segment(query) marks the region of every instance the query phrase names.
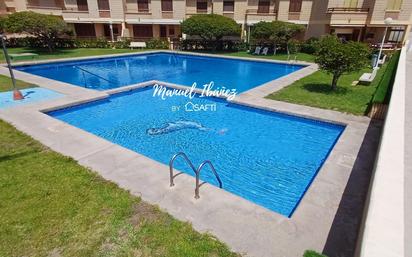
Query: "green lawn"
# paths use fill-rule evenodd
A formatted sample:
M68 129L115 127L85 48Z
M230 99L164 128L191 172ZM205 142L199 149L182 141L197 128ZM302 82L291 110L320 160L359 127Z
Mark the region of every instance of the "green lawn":
M358 80L361 75L365 72L371 72L371 69L366 69L346 75L344 75L338 80L338 89L332 92L330 84L332 79L332 76L321 71L316 72L295 82L291 85L266 97L270 99L283 101L305 105L327 109L329 109L360 115L366 114L370 102L381 79L383 74L387 67L386 63L379 71L373 82L369 85L359 85L353 86L351 82Z
M227 247L208 234L201 234L194 231L189 224L178 221L167 214L131 195L127 191L120 189L115 185L104 180L71 159L54 152L0 120L0 257L23 256L160 256L176 257L189 256L239 256L229 251Z
M245 52L234 52L230 53L225 53L224 55L240 57L246 57L261 58L266 59L279 60L286 61L288 57L289 56L285 53L279 53L275 55L266 55L268 56L262 55L255 55ZM314 62L314 56L309 54L303 53L298 53L297 56L297 60L299 61ZM296 55L291 55L291 58L294 59Z
M115 54L136 52L143 51L146 49L136 49L132 50L128 49L122 49L100 48L86 48L64 49L58 49L51 53L50 53L45 49L21 48L9 48L9 53L14 54L23 53L27 53L27 52L39 54L39 55L35 60L57 59L58 58L82 57L87 56L100 55ZM0 62L5 62L4 56L1 50L0 58Z
M12 82L10 78L6 76L2 75L0 75L0 92L11 91L12 89ZM16 85L18 89L22 89L36 87L35 85L19 80L16 80Z

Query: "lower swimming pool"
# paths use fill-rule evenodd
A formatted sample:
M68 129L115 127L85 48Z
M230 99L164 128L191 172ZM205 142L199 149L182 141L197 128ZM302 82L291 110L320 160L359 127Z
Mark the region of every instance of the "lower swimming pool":
M195 55L179 54L161 52L155 53L134 55L74 61L66 61L34 65L15 66L17 70L80 86L98 90L106 90L151 80L155 80L189 86L196 82L198 87L213 81L217 87L224 87L237 90L237 92L242 92L291 73L306 66L268 62L212 57Z
M242 106L219 99L195 96L192 100L180 95L163 99L153 96L153 87L145 88L113 95L107 99L51 112L49 115L165 164L167 164L172 156L179 151L185 152L197 167L203 160L211 160L223 182L223 189L280 214L290 217L344 129L344 127L340 125ZM212 173L204 170L201 179L216 186L216 181ZM176 168L193 176L193 171L189 170L182 160L176 159Z

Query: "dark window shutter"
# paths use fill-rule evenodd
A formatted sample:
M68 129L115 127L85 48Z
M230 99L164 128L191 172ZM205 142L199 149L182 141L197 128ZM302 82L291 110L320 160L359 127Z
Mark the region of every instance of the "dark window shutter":
M270 5L270 1L266 0L259 0L258 5L258 13L269 13Z
M301 12L302 2L302 0L290 0L289 11L290 12Z
M153 37L153 34L152 25L133 25L133 34L135 38L149 38Z
M162 11L173 11L173 0L161 0L161 7Z
M149 10L149 5L148 0L138 0L138 11L141 12L148 12Z
M87 0L77 0L77 7L79 11L88 11L88 5Z
M197 12L207 12L207 0L197 0Z
M223 2L223 11L226 12L234 12L234 1L232 0L227 0Z
M98 0L98 9L101 10L110 10L110 7L109 0Z

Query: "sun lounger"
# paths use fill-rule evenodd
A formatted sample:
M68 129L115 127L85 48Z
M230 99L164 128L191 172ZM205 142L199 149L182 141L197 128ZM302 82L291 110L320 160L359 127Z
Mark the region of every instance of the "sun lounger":
M374 68L372 73L367 73L361 74L363 75L359 78L359 82L362 83L371 83L374 79L376 76L378 68L374 67L376 68Z
M260 54L261 48L259 45L258 48L257 46L253 54L258 55Z
M263 55L267 55L268 54L268 50L269 48L268 47L264 47L261 54Z
M382 59L378 60L378 65L381 65L385 63L387 55L384 55Z
M31 59L33 60L36 56L37 58L38 54L32 53L24 53L20 54L9 54L9 55L12 61L13 60L20 60Z
M129 46L131 49L136 48L146 48L146 43L144 42L130 42L130 45Z

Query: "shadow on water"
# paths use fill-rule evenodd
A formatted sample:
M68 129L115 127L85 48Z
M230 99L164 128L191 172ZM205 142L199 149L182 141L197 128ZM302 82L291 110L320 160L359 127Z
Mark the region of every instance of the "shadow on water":
M378 121L372 120L369 125L357 157L337 211L335 216L324 248L323 253L330 257L350 257L354 256L358 235L362 219L368 189L378 147L382 128L382 122Z
M339 87L339 86L334 90L333 91L330 84L322 83L308 83L303 85L303 88L308 91L314 93L321 93L327 95L343 95L347 93L348 91L348 89L344 87Z
M35 91L26 91L24 95L24 98L28 97L30 95L35 93Z

